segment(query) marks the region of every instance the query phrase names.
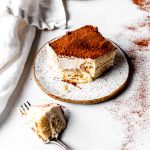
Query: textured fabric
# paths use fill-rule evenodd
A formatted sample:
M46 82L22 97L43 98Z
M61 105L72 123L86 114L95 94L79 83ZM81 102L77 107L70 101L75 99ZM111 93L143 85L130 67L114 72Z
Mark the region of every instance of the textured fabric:
M4 109L10 96L14 90L17 84L22 72L33 41L35 36L36 28L37 27L41 29L47 28L49 30L55 27L59 27L64 26L66 21L64 7L63 9L63 4L61 0L34 0L36 1L30 0L2 0L0 7L0 34L1 32L0 41L0 114Z
M6 105L10 95L11 95L16 86L20 76L23 70L24 66L26 60L33 41L35 34L36 28L32 26L27 25L24 21L19 21L21 20L17 18L8 14L3 14L0 18L0 33L4 36L0 36L0 113L2 112Z
M26 22L32 25L36 26L40 29L45 29L45 28L49 29L49 30L54 28L55 27L64 27L66 23L66 18L64 9L63 5L62 0L1 0L4 1L2 6L0 6L1 9L6 12L15 16L17 16L24 19Z

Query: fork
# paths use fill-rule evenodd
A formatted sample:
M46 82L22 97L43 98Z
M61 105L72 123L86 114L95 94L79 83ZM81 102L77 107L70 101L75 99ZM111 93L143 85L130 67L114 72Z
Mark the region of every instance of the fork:
M24 102L19 108L19 112L24 116L25 114L26 116L28 112L31 106L31 105L29 101ZM51 138L50 142L55 144L64 150L69 150L69 148L61 141L57 138L56 137L52 139Z

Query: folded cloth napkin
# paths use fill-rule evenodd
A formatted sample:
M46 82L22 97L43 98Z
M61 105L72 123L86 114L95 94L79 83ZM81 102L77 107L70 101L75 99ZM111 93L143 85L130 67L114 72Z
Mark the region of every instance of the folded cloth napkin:
M56 27L61 27L65 25L66 21L65 13L63 5L62 0L35 0L37 1L31 0L2 0L0 8L0 34L1 32L0 41L0 114L4 109L10 96L14 90L17 84L22 72L33 41L35 36L36 28L42 29L46 28L50 30Z

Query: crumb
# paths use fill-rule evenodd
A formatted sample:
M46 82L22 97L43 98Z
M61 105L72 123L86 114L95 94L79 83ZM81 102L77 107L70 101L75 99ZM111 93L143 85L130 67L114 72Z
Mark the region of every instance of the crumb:
M67 92L68 92L69 88L68 89L68 85L64 85L64 91Z

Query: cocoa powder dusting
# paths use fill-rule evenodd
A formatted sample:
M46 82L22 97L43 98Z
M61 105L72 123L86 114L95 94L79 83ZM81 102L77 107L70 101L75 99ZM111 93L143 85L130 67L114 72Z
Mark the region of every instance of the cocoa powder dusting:
M132 73L133 73L139 78L136 80L139 80L137 85L138 86L133 88L133 87L135 83L132 83L126 90L126 92L132 91L130 96L129 97L117 98L117 99L113 101L113 104L109 111L111 112L114 118L122 122L125 127L125 131L124 129L125 135L124 140L121 146L120 150L129 150L134 146L136 137L137 127L141 129L139 130L145 129L147 128L149 123L150 123L149 117L145 114L146 112L150 107L149 103L148 102L148 94L149 96L148 89L148 84L147 79L148 81L149 74L146 70L146 66L144 65L143 61L147 62L147 58L142 56L141 57L137 57L134 50L132 48L127 55L132 56L131 65L133 65L135 68L134 72L130 73L133 75Z
M126 89L123 94L113 100L113 103L109 109L108 109L113 117L117 120L121 122L124 130L123 142L122 142L119 150L133 150L137 149L136 147L137 142L142 145L142 141L140 140L141 136L145 130L149 128L150 121L150 117L148 113L150 108L150 82L149 84L150 78L150 57L148 51L150 51L150 16L146 14L150 9L150 0L132 0L134 4L136 4L137 8L141 9L137 11L143 11L143 18L139 20L134 20L134 23L129 25L125 24L121 31L115 35L119 45L122 45L119 42L125 41L126 45L123 45L123 49L129 57L130 69L130 73L131 79L130 77L129 83Z
M67 34L60 38L48 44L53 48L57 55L60 55L72 57L73 56L79 58L89 58L94 59L99 57L111 51L115 50L115 48L111 43L111 42L106 39L102 36L100 32L98 32L98 28L90 25L86 25L76 30L71 32L67 32Z
M126 28L129 30L136 31L138 29L134 26L127 26Z
M136 33L143 29L143 28L147 28L147 32L150 32L150 16L146 16L143 20L142 22L137 22L139 23L129 26L125 26L126 29L135 33ZM148 37L144 37L138 38L136 35L134 39L132 39L132 41L138 48L139 46L139 50L148 50L144 48L147 47L150 45L150 36Z
M136 24L130 26L126 26L126 30L127 29L130 31L137 32L143 28L147 27L148 28L148 32L150 32L150 16L148 15L142 20L144 21L139 22ZM132 0L134 4L136 4L141 10L146 11L150 11L150 1L146 0ZM149 46L150 42L150 38L144 37L146 38L136 39L132 40L134 44L140 48L141 51L141 48L144 48Z
M129 46L130 47L125 50L128 55L130 59L130 63L131 73L130 75L135 79L134 83L131 79L131 83L126 90L126 95L130 95L128 97L124 97L118 98L112 102L114 103L110 109L110 110L113 116L113 117L122 122L125 127L124 131L125 135L123 143L121 145L120 150L126 150L135 149L135 145L137 136L138 128L142 133L142 128L143 130L147 129L150 123L149 115L146 113L149 109L150 107L149 96L150 94L148 90L149 88L149 82L150 73L147 69L147 64L148 62L147 55L143 56L143 53L139 56L138 51L145 51L150 50L149 48L150 44L150 35L146 35L142 33L143 29L148 31L146 33L150 32L150 16L148 15L143 17L143 21L127 26L125 24L125 27L122 32L118 33L117 35L117 39L127 40ZM138 5L139 5L141 1L135 1L137 6ZM141 6L144 7L145 3L144 1ZM127 94L127 92L129 93L131 94Z
M141 10L150 11L150 1L146 0L133 0L133 3L137 5L138 5Z
M150 16L148 16L150 15L146 16L143 22L139 23L139 27L148 27L150 31Z
M145 27L148 27L150 32L150 16L148 15L149 16L144 16L146 17L142 20L144 21L139 22L136 24L129 26L125 26L128 30L133 31L139 31L137 30L141 29Z
M145 71L141 74L140 78L140 82L137 92L138 92L137 94L137 98L139 102L139 109L135 111L131 112L134 113L138 113L136 114L140 117L142 117L146 111L149 107L149 105L147 103L147 93L148 95L147 91L148 87L147 82L148 77L147 76L145 73Z
M79 86L78 86L76 82L73 82L69 80L62 80L62 81L72 85L80 89L83 89Z
M141 47L145 47L149 46L150 40L150 39L141 39L139 40L135 40L134 43L139 46Z
M133 142L134 142L134 135L135 131L134 127L131 122L130 119L131 118L128 118L127 116L123 118L125 119L127 126L127 130L126 131L127 133L125 139L126 137L126 140L122 145L120 150L128 150L129 149L129 145Z

